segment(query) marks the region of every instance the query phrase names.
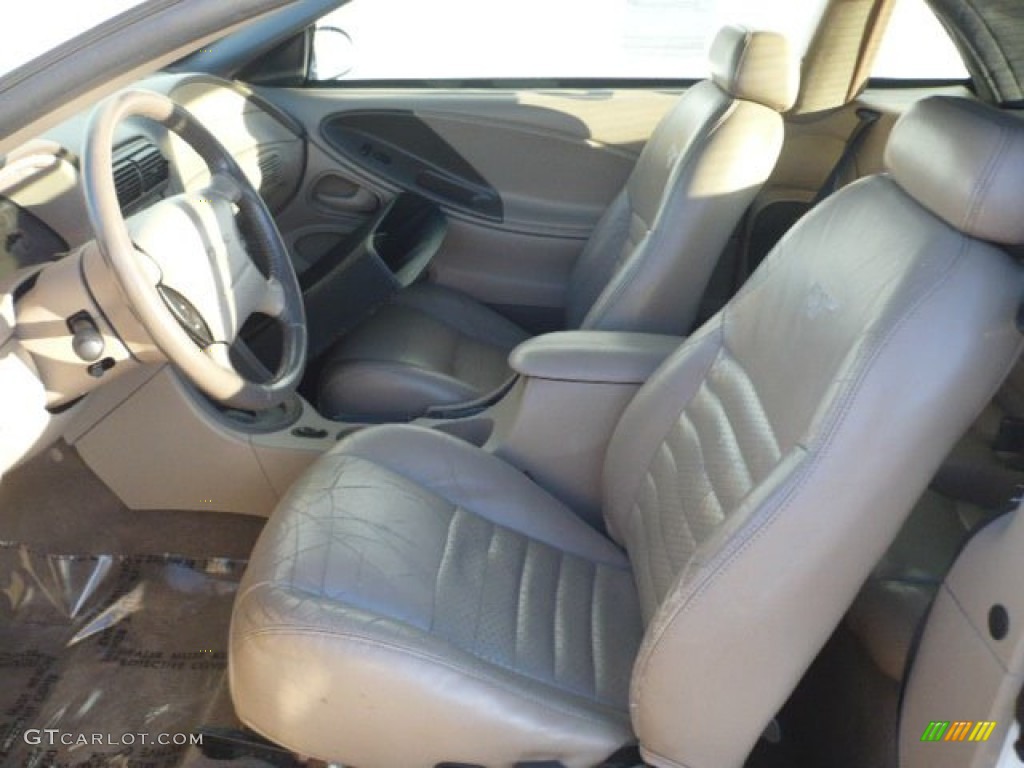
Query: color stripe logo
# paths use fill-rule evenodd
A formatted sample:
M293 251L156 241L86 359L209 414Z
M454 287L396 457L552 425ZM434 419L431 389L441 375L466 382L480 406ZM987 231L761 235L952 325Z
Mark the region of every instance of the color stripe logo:
M997 724L993 721L931 721L920 738L922 742L985 742L990 738Z

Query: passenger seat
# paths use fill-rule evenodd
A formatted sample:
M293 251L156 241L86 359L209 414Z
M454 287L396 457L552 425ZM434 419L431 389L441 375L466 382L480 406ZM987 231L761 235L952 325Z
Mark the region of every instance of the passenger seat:
M714 267L736 225L777 162L783 139L782 113L792 106L798 90L798 67L783 36L730 26L719 32L710 51L711 79L690 88L654 131L625 186L601 218L569 277L565 328L683 334L692 328L703 291ZM430 406L463 404L491 393L511 377L507 354L530 334L473 298L440 285L425 283L405 289L328 352L319 385L319 409L328 418L373 421L406 420L423 415Z

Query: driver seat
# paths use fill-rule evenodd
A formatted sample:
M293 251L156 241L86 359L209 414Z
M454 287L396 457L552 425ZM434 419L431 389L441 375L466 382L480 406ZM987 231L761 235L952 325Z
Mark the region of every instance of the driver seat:
M782 240L739 294L673 354L632 399L611 437L602 474L606 534L593 529L514 466L455 437L415 426L385 425L359 431L321 458L282 500L253 552L232 616L229 674L234 705L242 722L299 754L366 768L434 766L445 761L496 768L555 760L570 768L597 765L622 746L637 742L647 763L668 768L738 768L838 622L951 446L994 392L1022 347L1015 319L1024 282L1021 266L994 243L1024 244L1024 123L966 99L930 98L911 108L894 130L886 156L890 172L847 186L809 214Z

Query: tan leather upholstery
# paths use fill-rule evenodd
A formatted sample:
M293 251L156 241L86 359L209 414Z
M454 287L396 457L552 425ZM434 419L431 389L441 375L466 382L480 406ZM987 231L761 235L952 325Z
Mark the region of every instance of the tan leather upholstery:
M796 95L797 70L784 38L776 34L729 27L720 32L711 52L716 79L693 86L655 129L625 186L602 216L572 271L567 289L565 326L570 329L616 330L681 335L691 329L706 282L738 221L770 173L782 148L783 126L779 113ZM509 324L491 310L465 296L456 307L448 293L420 293L414 313L402 294L339 342L324 366L319 401L321 412L333 418L401 419L421 415L428 404L455 404L482 396L513 374L504 361L513 345L506 332L492 339L478 329ZM473 354L451 354L469 347ZM413 328L423 322L430 330Z
M412 286L396 295L395 300L349 336L330 353L319 392L322 413L332 418L402 420L423 414L429 406L468 402L499 387L511 374L506 360L510 351L529 336L522 329L463 294L435 284L425 283Z
M508 359L515 372L528 377L551 380L635 384L642 384L679 345L683 339L673 336L604 331L569 331L546 334L527 341L515 348Z
M306 754L363 766L431 766L449 759L490 766L533 753L558 757L573 767L596 763L631 737L627 707L630 668L642 631L635 589L624 553L510 466L450 436L420 428L389 426L365 431L343 442L297 484L281 507L292 511L272 517L252 557L233 621L232 685L241 717L271 738Z
M852 604L845 621L849 628L879 669L893 681L903 681L913 644L929 607L943 580L972 531L985 521L986 515L976 507L928 491L920 499L892 545L877 565Z
M607 452L603 476L604 511L611 542L584 526L520 472L478 449L417 428L391 427L366 430L329 453L278 507L253 556L234 609L229 670L234 703L244 723L300 752L365 768L432 764L441 759L501 767L525 760L559 759L571 768L590 765L635 735L648 762L661 767L737 768L839 621L950 447L993 393L1022 347L1014 321L1024 282L1021 267L999 248L965 235L934 216L888 176L875 176L846 187L800 221L732 302L684 343L641 388L619 421ZM1024 145L1024 132L991 134L1000 117L979 109L964 123L960 104L939 98L914 109L897 129L905 146L929 152L936 134L956 129L953 164L967 158L998 165ZM984 181L966 200L984 199ZM917 108L936 117L923 125Z
M978 125L978 113L989 115L990 111L982 103L963 99L952 101L927 100L904 117L905 129L892 135L886 150L886 163L897 182L928 209L951 225L977 238L1002 243L1024 242L1024 217L1020 214L1024 190L1024 144L1013 140L1020 130L1020 120L1000 112ZM965 145L963 135L970 135L975 141ZM939 128L939 120L948 121L948 127Z
M779 112L786 112L793 106L799 91L798 63L791 53L786 38L771 32L753 31L737 26L727 26L720 31L713 42L710 52L712 82L738 99L759 103ZM783 74L789 67L791 72Z

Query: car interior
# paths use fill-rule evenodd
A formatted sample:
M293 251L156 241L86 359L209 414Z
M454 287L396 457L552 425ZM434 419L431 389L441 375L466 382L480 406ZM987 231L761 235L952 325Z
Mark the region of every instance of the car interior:
M470 768L1011 768L1024 765L1024 578L1021 492L1024 482L1024 5L1000 0L814 0L795 24L764 4L634 0L593 5L593 44L610 69L565 68L566 76L488 70L484 43L453 51L420 28L446 16L430 3L381 6L366 0L152 0L0 79L0 228L0 627L0 764L12 766ZM545 17L511 4L489 20L464 5L470 38L494 25L518 59L543 58ZM694 71L684 76L614 75L631 50L644 66L685 47ZM395 63L400 46L421 44L426 56ZM567 34L549 35L567 62ZM675 28L688 13L700 32Z

